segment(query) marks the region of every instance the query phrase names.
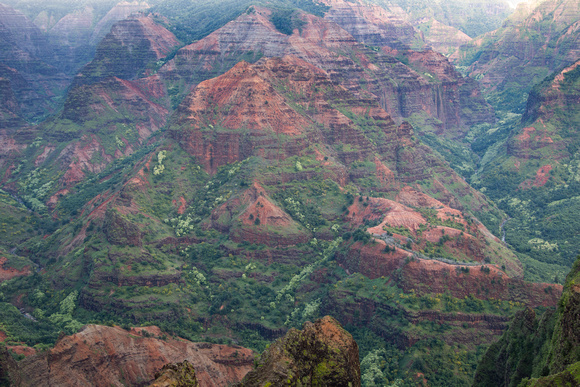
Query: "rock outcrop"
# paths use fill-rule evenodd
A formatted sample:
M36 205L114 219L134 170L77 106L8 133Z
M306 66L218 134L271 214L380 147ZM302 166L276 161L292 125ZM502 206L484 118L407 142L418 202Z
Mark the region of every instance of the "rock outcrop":
M178 338L169 338L156 327L134 328L129 331L116 327L87 325L79 333L61 338L51 350L28 357L19 363L19 371L15 374L11 374L12 380L20 380L19 386L104 386L126 384L134 386L147 386L155 379L154 374L167 364L187 361L195 367L200 386L222 386L239 382L252 367L253 361L253 352L245 348L203 343L194 343Z
M186 360L184 362L176 364L166 364L155 376L155 380L149 387L198 387L199 383L193 365Z
M313 323L306 322L302 330L291 329L285 336L275 342L261 355L257 368L249 372L238 386L243 387L271 385L276 386L283 385L342 386L351 386L356 387L361 385L360 365L358 355L358 346L349 333L344 330L336 320L331 317L327 316Z

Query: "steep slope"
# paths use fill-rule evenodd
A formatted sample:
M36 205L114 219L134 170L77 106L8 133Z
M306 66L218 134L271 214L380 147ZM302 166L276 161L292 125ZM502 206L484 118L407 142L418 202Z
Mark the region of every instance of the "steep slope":
M574 234L577 209L576 197L579 191L577 174L579 137L576 128L580 123L578 112L580 104L580 61L556 72L534 88L530 94L526 111L521 123L509 133L509 137L494 148L494 157L486 156L487 162L474 180L475 184L498 203L513 219L506 223L506 240L520 251L539 261L569 267L579 248ZM548 272L553 276L558 275L563 278L564 271L555 266Z
M512 13L510 6L507 1L501 0L470 0L466 1L458 0L451 0L443 2L432 0L396 0L387 2L383 0L373 0L373 2L381 5L386 8L394 11L399 8L399 12L408 14L408 20L414 24L426 18L433 18L444 24L460 31L473 38L500 27L505 19Z
M471 104L479 104L483 113L487 108L487 113L479 116L474 120L479 123L493 121L490 108L479 95L476 84L465 80L449 65L444 57L440 56L436 62L431 59L419 60L422 65L419 71L402 63L408 61L386 47L382 50L371 49L360 43L347 32L333 22L311 15L297 12L287 17L300 25L291 36L277 31L271 20L271 10L252 6L245 14L201 40L178 51L175 57L160 70L161 76L179 86L179 81L194 85L205 79L221 74L242 59L253 61L263 57L294 55L324 70L349 90L358 93L369 91L380 98L380 105L396 120L417 116L439 130L449 130L451 137L458 131L465 131L469 123L464 113L472 108L465 105L467 95L471 96ZM382 46L389 44L388 36L382 41L381 35L377 35L375 44ZM412 52L402 52L403 55L416 55ZM445 80L438 77L445 72ZM437 55L426 53L431 58Z
M68 94L62 110L58 114L42 123L35 147L30 147L27 159L18 170L7 174L8 186L12 191L21 190L21 195L27 196L24 201L38 211L48 206L54 208L58 197L67 194L64 190L83 180L87 174L98 173L114 160L131 154L144 146L150 135L164 126L169 113L166 87L156 74L131 81L136 70L134 59L143 66L164 56L177 42L171 33L157 24L149 17L141 17L120 22L99 46L99 52L107 58L113 58L113 64L99 56L84 69L86 75L80 74ZM40 179L31 186L26 179L32 173ZM93 73L101 66L106 66L109 75ZM109 74L117 74L126 78L120 78ZM41 186L46 187L40 191L34 191ZM132 49L133 54L123 55Z
M1 76L10 80L14 86L13 90L21 112L22 116L32 120L38 120L47 114L55 111L58 104L58 99L63 93L70 79L55 68L49 63L54 58L45 35L22 13L4 4L0 4L0 72Z
M459 47L468 43L473 39L456 28L449 26L440 22L434 18L424 18L414 22L414 26L423 33L425 41L432 49L447 56L453 54Z
M85 180L60 191L48 201L53 214L74 220L27 246L29 254L41 269L40 280L33 288L16 281L6 284L5 295L42 321L55 321L52 327L74 331L75 324L90 317L98 321L158 321L170 332L194 340L234 338L257 348L323 312L334 316L356 332L373 335L380 344L422 360L428 381L450 378L440 371L431 348L443 344L449 357L463 344L471 343L468 365L476 362L475 348L500 335L511 312L525 305L554 305L559 287L521 282L522 268L515 256L466 210L470 207L486 213L494 208L414 136L410 124L397 125L380 106L378 97L360 90L355 94L332 80L330 74L295 56L259 60L256 64L241 62L221 76L200 83L184 100L168 125L167 136L105 166L99 173L86 172ZM467 384L469 368L456 366L451 380ZM420 362L402 366L399 377L419 368ZM65 304L71 307L69 314L62 312ZM33 184L34 173L24 185ZM130 82L111 79L114 84Z
M414 48L421 48L423 44L422 39L418 32L414 29L412 25L399 14L390 12L376 5L369 5L358 2L350 2L339 0L334 0L324 2L331 7L325 15L325 18L334 22L350 33L356 40L364 44L381 47L386 46L399 50Z
M438 183L424 183L430 186L430 193L440 195L444 202L458 208L462 207L460 190L470 190L458 176L436 158L427 147L422 146L413 136L411 125L404 124L398 128L386 113L377 106L378 100L373 94L360 92L354 95L331 81L332 76L294 57L288 57L282 60L273 59L254 66L241 62L223 76L201 83L184 101L178 111L178 119L170 131L171 135L210 172L214 173L219 166L258 154L268 160L282 160L299 155L315 142L326 142L338 151L328 154L329 148L319 148L320 156L338 156L337 160L348 166L356 162L373 162L378 180L367 188L376 192L397 190L396 179L409 183L432 178L438 173L444 175ZM483 197L474 192L475 200L469 207L478 210L488 206ZM464 186L453 193L444 188L446 179ZM329 170L339 174L343 166L331 162ZM365 176L361 169L362 175L350 177L356 180ZM289 139L281 144L280 135ZM389 183L389 175L397 177Z
M500 340L492 345L482 360L476 372L474 386L502 385L509 386L553 386L562 383L566 385L576 385L580 379L578 368L580 362L578 326L580 307L580 294L577 283L580 272L580 259L577 259L566 280L566 284L556 312L549 310L539 317L531 310L522 311L515 316L509 328L504 334Z
M114 24L111 30L99 44L94 59L77 74L73 85L92 84L108 77L114 76L125 79L133 79L141 76L147 66L166 56L173 48L179 44L174 35L153 20L152 16L142 16L137 15Z
M27 15L43 33L43 39L49 43L52 59L50 63L66 74L73 75L91 60L98 44L109 32L113 24L149 7L146 2L134 1L117 1L113 0L76 2L72 1L63 1L53 2L48 6L42 2L22 2L9 0L5 2Z
M2 103L0 106L0 174L2 183L5 182L10 174L10 170L16 168L18 164L23 152L29 144L33 142L37 134L36 128L30 126L23 117L19 102L16 97L14 90L27 83L16 70L0 65L0 99Z
M454 55L456 62L469 67L467 71L470 77L478 79L489 99L498 110L522 112L526 102L527 94L535 84L562 66L569 65L580 56L580 43L578 31L580 27L580 10L577 0L551 0L542 2L523 18L524 11L516 12L512 20L508 20L502 27L478 38L464 47Z
M25 121L20 116L20 108L16 99L9 79L4 78L0 78L0 98L3 102L0 108L0 129L13 129L21 127L25 125Z
M128 18L132 15L136 14L149 8L148 2L143 1L120 1L111 8L95 25L90 38L90 44L96 46L109 32L112 26L117 22Z
M499 226L503 215L485 196L473 189L414 133L426 128L441 137L462 137L468 126L490 120L491 113L473 81L462 78L443 56L432 51L418 52L364 46L336 23L310 14L251 7L241 16L210 35L165 58L177 40L151 16L137 16L117 24L100 45L96 59L84 69L59 115L41 125L42 137L25 151L26 160L13 166L3 185L36 212L55 221L40 236L26 228L17 252L29 256L36 266L31 276L6 281L2 288L3 298L50 328L41 344L51 345L59 329L72 334L85 322L143 323L154 320L172 334L193 340L234 341L259 349L291 328L329 312L354 331L412 360L391 369L393 380L422 372L432 385L469 383L478 347L500 335L510 314L524 306L554 305L560 287L522 282L523 267L516 256L474 217L486 216ZM6 331L31 346L42 342L15 329L25 317L12 307ZM365 357L376 349L366 345L360 354ZM11 230L11 246L22 238ZM448 361L452 366L445 369L437 361Z

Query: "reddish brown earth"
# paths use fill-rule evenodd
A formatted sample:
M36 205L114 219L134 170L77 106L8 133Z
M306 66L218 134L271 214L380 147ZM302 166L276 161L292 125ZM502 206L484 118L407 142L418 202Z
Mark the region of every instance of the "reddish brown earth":
M562 157L561 153L565 150L565 143L561 140L555 142L549 134L544 125L540 122L535 123L539 130L534 127L526 127L521 130L522 133L514 137L509 141L507 150L509 155L526 161L532 159L539 159L544 158L544 153L538 151L544 148L549 149L553 159L558 159Z
M18 345L14 346L7 346L7 348L16 354L26 356L26 357L34 355L37 353L36 349L23 345Z
M331 20L339 25L347 31L360 42L366 44L373 46L388 46L399 49L404 48L408 48L421 39L419 32L415 30L411 24L405 20L407 15L402 12L396 13L379 6L354 2L339 0L327 0L323 2L332 7L325 15L325 19Z
M384 235L387 228L394 228L401 227L408 231L413 241L412 250L421 252L425 247L427 242L438 244L442 238L449 238L442 245L448 254L474 261L482 262L488 252L486 241L493 237L485 227L478 222L469 223L465 220L461 211L453 209L434 199L409 187L404 187L397 197L398 202L380 198L371 198L361 201L357 200L349 207L347 219L355 226L363 224L365 220L371 220L379 221L378 225L370 228L366 231L376 236ZM417 210L407 206L433 210L438 221L451 221L454 227L432 224ZM401 244L405 244L408 238L400 233L392 231ZM406 252L403 256L409 255Z
M229 232L232 240L239 243L245 241L273 246L284 246L307 242L311 236L309 232L305 230L288 214L274 203L260 184L255 181L250 188L244 191L238 196L231 198L212 212L212 228L225 232Z
M0 282L6 281L15 277L29 275L31 272L30 267L27 266L20 270L15 269L13 268L7 267L7 261L8 261L6 257L0 257Z
M101 386L120 385L145 386L154 380L154 374L166 364L180 362L187 360L194 366L201 386L223 386L240 381L253 365L253 352L245 348L203 343L194 343L178 338L159 339L158 337L144 337L142 331L148 331L147 336L163 334L158 328L154 327L133 329L129 332L118 327L87 325L79 333L61 338L53 349L28 357L19 364L21 385L30 386Z
M358 41L346 30L333 21L302 13L299 17L306 23L290 37L278 32L269 20L270 10L254 6L251 12L246 13L203 39L179 50L175 58L160 70L160 75L166 79L182 78L194 87L201 79L215 76L218 66L222 67L229 61L233 67L243 52L261 53L265 57L281 57L285 55L293 55L325 71L335 80L352 92L362 95L366 89L378 99L381 107L397 120L422 111L443 122L440 128L453 128L471 124L470 119L479 122L493 122L493 114L479 93L476 83L462 78L459 73L453 72L451 81L435 80L427 77L405 65L395 58L399 53L388 48L379 52L374 51ZM337 22L342 20L360 39L378 40L373 45L386 46L400 37L388 37L392 32L385 26L399 23L402 29L410 27L406 22L389 18L370 7L341 2L348 15L335 14ZM429 60L424 64L430 71L441 65L444 69L453 68L443 56L433 52L427 56L438 56L438 61ZM463 115L462 111L465 107L478 112L470 118ZM382 82L389 78L394 82Z
M519 279L509 277L494 265L485 265L471 266L453 265L434 260L428 260L411 257L411 253L398 249L393 253L387 253L383 252L385 244L380 241L375 244L362 245L358 243L351 248L351 254L341 263L352 272L359 272L372 279L384 277L388 280L395 280L402 289L407 292L412 290L420 294L436 294L448 292L453 296L459 298L470 296L481 299L493 299L520 302L531 307L540 306L553 306L557 304L562 291L562 285L529 283ZM401 274L397 277L393 276L397 269L401 269ZM465 273L461 268L469 267L469 272ZM490 272L481 270L485 266Z

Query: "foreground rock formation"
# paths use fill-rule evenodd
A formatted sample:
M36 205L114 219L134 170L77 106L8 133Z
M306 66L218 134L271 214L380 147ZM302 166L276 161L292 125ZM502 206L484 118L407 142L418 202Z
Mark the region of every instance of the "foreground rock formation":
M343 386L356 387L361 386L361 377L358 350L358 346L350 334L342 328L340 324L329 315L313 323L306 322L302 330L292 329L283 337L279 339L267 348L262 354L256 368L249 372L236 387L265 386L280 386L284 385L299 386ZM197 364L186 361L179 364L168 364L156 375L156 379L149 387L182 386L198 386L197 376L199 368ZM200 378L199 385L204 386L205 382Z
M240 381L253 365L253 352L245 348L203 343L194 343L178 338L169 338L156 327L134 328L128 331L121 328L95 325L88 325L76 334L61 338L51 350L28 357L19 364L18 370L10 375L15 386L105 386L118 385L147 386L153 381L155 373L168 363L177 363L185 360L195 365L198 380L202 386L223 386Z
M327 316L313 323L306 322L302 331L291 329L285 336L274 343L262 354L257 368L249 372L238 386L243 387L270 385L274 386L287 385L297 386L301 385L320 386L360 386L360 367L358 355L358 347L351 335L342 328L338 322L331 317Z
M185 360L184 362L176 364L168 364L164 366L160 372L155 375L156 379L149 387L198 387L199 385L195 370L192 364Z

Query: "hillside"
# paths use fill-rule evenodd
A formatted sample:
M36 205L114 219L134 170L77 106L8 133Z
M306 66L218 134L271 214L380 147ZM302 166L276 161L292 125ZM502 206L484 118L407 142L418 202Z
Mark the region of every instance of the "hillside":
M99 42L89 62L75 72L59 110L34 127L24 121L14 82L0 81L0 92L7 102L0 109L1 170L0 223L2 337L22 365L38 371L34 380L43 380L53 369L44 365L54 358L84 356L86 349L79 337L98 331L144 349L145 357L184 340L243 346L261 352L271 342L324 315L333 316L358 342L363 385L401 383L412 386L422 381L434 386L471 384L476 365L489 343L502 335L512 314L529 307L539 312L556 305L563 289L553 274L566 269L565 255L574 250L554 249L543 255L525 254L515 239L537 231L511 232L520 220L509 206L533 188L539 167L543 183L550 170L531 156L537 151L549 165L572 165L566 141L575 141L574 130L559 134L562 120L576 125L564 106L576 111L576 68L568 68L533 91L521 131L510 133L505 148L529 173L513 191L514 180L496 181L502 185L493 191L493 168L516 161L487 157L463 167L463 159L445 160L479 130L497 125L494 111L474 79L463 77L445 56L428 48L429 42L402 7L331 1L324 5L308 2L185 4L178 1L153 3L150 11L128 16L128 9L148 7L141 3L118 5L106 15L95 7L89 29L87 8L52 14L70 22L70 34L85 25L84 38L101 35L107 24L119 17ZM173 339L149 341L104 325L155 325ZM100 378L101 368L85 362L79 369L63 358L63 365L90 381ZM453 33L459 43L466 38L429 20L442 44L455 45L445 35ZM151 381L153 366L126 377ZM523 133L535 138L527 149L518 142ZM465 179L479 168L476 190ZM490 2L489 13L503 13L500 2ZM498 237L502 226L516 251ZM51 31L52 15L41 30ZM166 356L164 363L184 360ZM127 368L134 366L129 350Z
M554 73L533 89L528 100L526 111L521 122L485 157L487 161L473 180L474 185L491 197L513 218L505 224L505 239L520 252L528 255L535 260L555 265L548 270L552 276L563 278L578 251L576 240L576 197L579 190L576 169L579 137L575 129L579 124L578 110L580 102L579 62Z
M448 357L461 342L479 346L500 334L510 311L522 305L553 305L559 293L558 286L523 283L522 268L515 256L460 204L468 197L471 208L494 208L414 136L410 124L396 125L370 92L364 99L342 87L324 71L294 56L261 60L252 65L243 61L221 76L202 82L187 96L169 122L167 136L107 165L98 175L87 174L62 191L47 203L47 210L60 216L76 216L75 220L21 248L43 268L42 279L30 288L26 281L6 287L5 296L33 312L37 319L50 322L72 333L83 319L134 321L163 321L163 329L189 339L233 337L256 348L309 318L328 312L360 334L376 336L381 345L421 358L430 381L446 379L428 351L436 337ZM75 303L66 318L57 320L59 304L68 298ZM454 377L464 384L469 378L469 370L461 368ZM444 333L434 325L418 326L420 321L442 321ZM491 301L484 284L496 286ZM453 182L455 191L445 189L444 182ZM425 277L448 279L426 283ZM78 295L68 292L73 286L81 289ZM411 365L399 374L404 378ZM42 302L50 294L51 303ZM478 335L469 334L477 326Z
M577 259L567 277L563 295L558 305L556 312L548 311L539 317L531 310L519 312L514 318L509 328L499 341L491 346L479 365L476 373L474 386L502 385L511 386L541 386L576 385L580 380L578 369L580 362L578 327L578 318L580 311L578 280L580 271L580 259Z

